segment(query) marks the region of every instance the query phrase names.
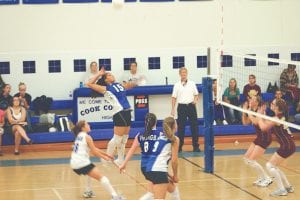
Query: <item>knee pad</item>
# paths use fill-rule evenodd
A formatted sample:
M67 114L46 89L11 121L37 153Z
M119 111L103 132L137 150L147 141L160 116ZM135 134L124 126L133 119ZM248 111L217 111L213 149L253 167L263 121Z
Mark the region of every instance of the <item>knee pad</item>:
M275 172L273 171L277 169L276 166L275 167L272 163L268 162L267 161L266 166L267 169L270 173Z
M112 137L112 141L116 144L114 145L118 145L116 146L120 145L122 142L122 138L124 137L117 135L114 134L113 139Z
M122 139L122 143L125 144L127 143L129 136L127 135L123 135Z
M103 176L100 181L102 184L109 184L110 183L109 179L105 176Z

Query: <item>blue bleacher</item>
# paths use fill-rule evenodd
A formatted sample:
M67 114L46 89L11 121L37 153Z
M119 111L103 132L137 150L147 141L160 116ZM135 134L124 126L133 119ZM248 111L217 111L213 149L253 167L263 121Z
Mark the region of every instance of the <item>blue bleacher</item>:
M66 142L72 142L74 138L73 134L70 132L44 132L42 133L28 133L29 137L33 140L35 144L57 143ZM243 125L221 125L219 126L214 126L215 135L242 135L253 134L255 129L250 125L245 126ZM111 138L113 134L113 126L112 122L103 122L101 123L90 123L92 129L91 133L92 137L96 140L107 140ZM51 110L68 110L73 108L73 100L54 100L50 109ZM135 135L139 132L143 132L144 121L133 121L130 132L130 138L134 138ZM10 134L3 134L3 145L11 145L14 143L13 136ZM262 97L264 101L271 101L274 97L274 95L270 93L263 93ZM199 135L203 137L203 119L199 119ZM190 127L187 124L186 131L186 136L191 136ZM34 116L32 119L32 123L38 123L38 116ZM162 122L163 121L159 120L157 125L161 130Z

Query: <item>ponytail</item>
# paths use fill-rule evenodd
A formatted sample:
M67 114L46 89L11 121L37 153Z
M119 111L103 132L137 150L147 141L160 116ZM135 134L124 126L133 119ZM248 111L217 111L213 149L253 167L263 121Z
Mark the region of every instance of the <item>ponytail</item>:
M173 130L172 130L174 127L176 122L174 118L172 117L168 117L164 119L163 124L163 130L167 137L171 142L173 144L176 140L176 138Z
M72 131L76 137L82 130L82 129L85 125L86 121L82 120L79 121L79 123L78 121L74 127L72 127Z
M143 134L144 137L146 137L150 135L153 127L156 125L157 119L155 115L156 114L151 113L147 113L147 114L145 118L145 132Z

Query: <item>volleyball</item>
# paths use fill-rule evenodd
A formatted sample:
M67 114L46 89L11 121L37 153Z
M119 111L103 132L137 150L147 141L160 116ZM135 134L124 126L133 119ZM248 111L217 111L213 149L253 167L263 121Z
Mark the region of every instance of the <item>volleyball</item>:
M120 8L124 5L124 1L126 0L112 0L112 3L115 8Z

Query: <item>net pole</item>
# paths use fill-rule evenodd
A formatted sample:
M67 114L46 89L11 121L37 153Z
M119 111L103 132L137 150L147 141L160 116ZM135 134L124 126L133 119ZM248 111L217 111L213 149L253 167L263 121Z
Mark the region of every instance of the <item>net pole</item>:
M214 171L214 135L213 126L214 112L214 108L212 94L212 78L208 77L204 77L202 78L203 90L203 103L204 123L204 160L205 166L204 171L207 173L213 173Z

